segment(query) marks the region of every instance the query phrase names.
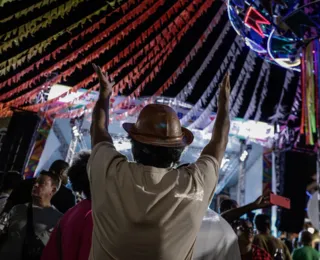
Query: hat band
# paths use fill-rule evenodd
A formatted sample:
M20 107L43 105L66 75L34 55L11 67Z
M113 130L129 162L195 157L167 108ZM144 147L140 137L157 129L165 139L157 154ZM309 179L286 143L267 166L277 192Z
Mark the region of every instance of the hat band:
M149 138L155 138L165 140L170 140L174 141L175 140L180 141L184 138L185 134L182 132L183 133L179 136L170 137L168 136L159 136L151 134L144 133L138 132L136 128L134 126L130 132L133 134Z

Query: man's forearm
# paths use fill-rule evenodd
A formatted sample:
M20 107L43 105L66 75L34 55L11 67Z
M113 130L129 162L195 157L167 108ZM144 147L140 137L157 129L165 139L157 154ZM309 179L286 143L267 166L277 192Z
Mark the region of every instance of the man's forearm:
M219 164L221 164L228 141L228 135L230 126L229 113L229 109L226 105L222 104L224 105L219 105L218 111L214 126L211 140L207 146L203 150L202 154L208 154L212 156L218 160Z
M241 217L241 216L250 212L257 209L254 205L255 204L251 203L246 205L245 205L241 207L229 210L222 213L221 215L224 219L230 223L235 220Z
M105 141L112 142L111 136L110 135L108 131L109 121L109 112L110 98L103 98L99 97L97 101L93 110L92 117L91 131L92 143L92 147L98 143L101 142Z
M212 141L224 140L226 143L228 140L228 136L230 127L230 123L229 112L228 102L225 103L227 104L219 105L218 110L217 116L215 122L214 129L213 127Z
M95 105L92 116L92 122L97 124L97 125L102 127L102 125L104 129L108 129L109 123L109 114L110 98L101 98L99 97Z

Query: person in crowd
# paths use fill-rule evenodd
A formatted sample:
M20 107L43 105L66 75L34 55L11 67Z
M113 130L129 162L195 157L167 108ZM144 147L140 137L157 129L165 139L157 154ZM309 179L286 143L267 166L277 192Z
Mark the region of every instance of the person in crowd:
M285 244L279 239L278 239L271 235L271 224L269 216L262 214L255 216L255 223L258 233L254 238L253 244L265 250L272 256L274 256L278 251L283 253L283 260L291 260L291 256L289 251Z
M224 219L230 223L231 223L236 220L237 220L242 216L254 210L270 207L271 206L270 199L270 195L262 195L257 198L254 202L248 204L241 207L239 207L236 201L232 200L225 200L221 202L220 209L221 215Z
M58 192L53 199L52 203L60 212L65 213L67 210L75 205L75 197L72 192L72 191L65 187L65 185L67 182L67 178L64 173L69 166L65 161L61 160L55 160L52 164L49 170L50 171L56 174L63 180L63 184ZM16 205L23 204L27 203L31 201L31 194L32 188L37 178L30 178L21 182L21 184L15 189L13 191L8 199L7 203L3 211L7 213Z
M68 183L67 168L68 170L69 165L68 163L62 160L55 160L50 167L49 171L51 171L60 176L62 183L61 187L57 193L52 199L52 203L60 212L65 213L76 204L76 200L75 196L71 190L66 187Z
M293 253L293 248L294 234L292 233L282 232L280 236L280 240L286 245L291 255L292 251Z
M238 237L238 241L240 249L241 257L242 260L271 260L273 259L269 253L265 250L253 244L254 234L254 232L252 222L247 219L239 219L233 223L233 228L236 233Z
M0 246L0 259L7 259L14 260L27 259L34 260L35 253L39 258L41 255L41 251L47 243L54 227L62 215L60 212L51 205L51 200L54 194L58 191L60 184L60 179L56 174L46 171L42 171L34 184L32 191L32 203L18 205L12 208L9 214L6 233L2 234L2 239L3 243Z
M121 154L115 149L111 136L108 131L110 98L113 84L109 82L108 77L103 74L100 68L94 65L97 74L100 81L100 92L92 116L91 134L93 150L88 165L88 171L91 189L93 221L94 225L92 239L92 245L89 259L94 260L117 258L115 259L192 259L196 237L204 215L212 199L217 182L219 169L227 144L230 125L229 114L229 101L230 87L229 76L225 77L221 86L218 104L219 106L211 141L204 149L198 160L188 166L177 169L172 166L178 163L184 148L193 142L193 134L188 129L181 127L177 114L171 107L157 104L148 105L143 108L135 124L126 123L122 126L128 133L132 141L132 151L135 162L128 162L127 158Z
M59 260L63 259L74 260L87 260L89 256L91 245L92 232L93 226L91 210L91 198L89 181L86 167L90 156L90 152L84 151L77 155L68 171L68 174L73 190L81 194L86 198L67 212L61 219L58 226L54 230L51 235L50 239L42 254L42 260Z
M238 244L238 240L237 236L232 228L229 223L225 220L217 213L210 209L208 209L202 221L199 233L197 234L197 238L195 246L194 260L240 260L241 258Z
M0 213L2 212L5 206L10 195L15 188L19 186L19 185L23 179L22 175L18 172L14 171L9 171L9 172L4 174L2 184L0 190Z
M208 208L204 217L201 224L200 231L198 232L195 247L194 260L241 260L240 253L238 243L238 239L232 228L229 223L225 220L216 212ZM184 167L189 166L189 163L186 163L179 166L177 169Z
M320 259L320 255L319 252L312 247L312 240L313 238L311 233L305 230L299 233L299 243L301 247L297 249L294 250L292 257L293 260L318 260Z
M238 208L239 206L237 202L238 201L236 201L232 199L223 199L221 203L219 209L221 215L225 212L230 210Z

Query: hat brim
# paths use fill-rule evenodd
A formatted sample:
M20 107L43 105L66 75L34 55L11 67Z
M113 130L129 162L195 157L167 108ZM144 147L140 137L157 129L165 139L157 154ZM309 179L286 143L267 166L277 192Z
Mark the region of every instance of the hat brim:
M122 126L129 136L136 141L146 144L157 146L166 147L177 147L175 148L185 147L189 145L193 142L194 138L194 136L192 132L186 128L182 127L182 129L183 137L179 140L173 140L169 139L159 138L152 136L148 136L134 132L133 130L135 125L134 123L124 123Z

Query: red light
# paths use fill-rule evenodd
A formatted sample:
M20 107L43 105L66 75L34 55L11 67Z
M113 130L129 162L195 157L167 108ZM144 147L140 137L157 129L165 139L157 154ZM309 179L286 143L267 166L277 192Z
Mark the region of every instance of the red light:
M252 29L256 32L262 37L265 37L261 27L262 24L270 25L270 22L261 14L257 10L252 7L250 7L246 15L245 20L245 24L246 24Z

